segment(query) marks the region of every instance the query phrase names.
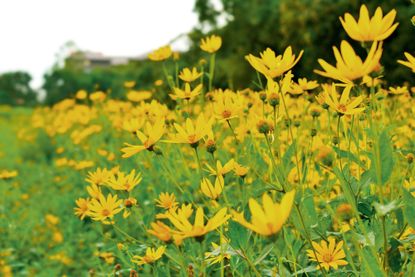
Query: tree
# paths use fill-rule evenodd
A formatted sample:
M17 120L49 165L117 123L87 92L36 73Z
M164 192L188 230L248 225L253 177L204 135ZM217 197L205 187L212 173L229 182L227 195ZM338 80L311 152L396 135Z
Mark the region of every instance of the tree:
M31 76L27 72L19 71L14 72L10 72L0 75L0 103L10 105L33 105L37 102L36 99L36 94L34 90L30 87Z
M369 1L331 0L221 0L223 11L217 11L211 0L196 0L195 9L199 16L200 25L194 29L190 35L194 42L189 52L200 53L197 42L205 35L202 31L209 24L212 32L221 35L224 39L222 48L218 54L218 69L216 74L218 85L227 80L231 80L238 86L234 88L241 88L251 85L250 81L256 78L252 69L243 57L249 53L256 55L269 47L280 53L289 45L293 46L294 53L298 53L303 48L305 52L300 62L293 71L299 77L303 76L324 80L319 76L313 73L313 69L319 68L317 59L322 58L329 62L334 63L334 58L331 50L333 45L339 46L342 39L351 40L344 31L338 18L348 12L357 18L360 6L365 3L368 7L372 14L377 6L381 6L385 13L394 8L398 11L396 20L400 25L393 35L384 44L384 55L381 61L385 69L385 79L392 84L398 84L408 80L413 80L410 71L403 68L396 63L396 59L403 59L403 51L415 52L415 44L412 43L412 39L415 35L415 30L410 21L411 17L415 14L415 6L408 0L395 0L391 1L373 0ZM219 19L224 13L230 20L226 25L220 28L216 27ZM358 44L354 43L355 48L359 49Z

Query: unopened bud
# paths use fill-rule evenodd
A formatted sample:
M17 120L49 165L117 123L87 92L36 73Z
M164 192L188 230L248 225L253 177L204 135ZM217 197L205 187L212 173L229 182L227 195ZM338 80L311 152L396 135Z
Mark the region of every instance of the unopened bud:
M212 154L216 151L217 147L216 149L216 145L215 141L214 141L210 139L210 141L209 139L206 143L207 152L211 153Z
M414 154L410 153L409 153L406 155L407 161L410 165L411 164L413 163L415 157Z
M264 120L260 120L257 124L257 128L260 133L264 134L268 134L268 133L273 131L273 129L272 125L268 122Z

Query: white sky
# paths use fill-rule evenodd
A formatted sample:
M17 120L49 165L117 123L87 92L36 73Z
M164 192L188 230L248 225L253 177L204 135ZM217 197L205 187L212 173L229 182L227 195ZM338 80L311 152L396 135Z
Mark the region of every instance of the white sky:
M137 56L166 44L171 40L181 34L190 31L197 23L197 17L193 10L194 0L45 0L0 0L0 74L6 71L23 70L28 71L33 77L32 85L37 89L42 83L42 75L52 66L56 59L55 55L66 42L73 41L80 49L103 53L107 55L124 56ZM184 48L184 45L179 45L175 48Z

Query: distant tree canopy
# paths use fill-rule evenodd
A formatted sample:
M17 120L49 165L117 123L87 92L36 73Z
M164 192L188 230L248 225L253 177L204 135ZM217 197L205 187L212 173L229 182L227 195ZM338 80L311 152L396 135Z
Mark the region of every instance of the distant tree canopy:
M237 88L249 86L254 77L253 70L245 60L244 56L250 53L257 55L268 47L280 53L290 44L293 48L295 54L304 48L304 54L300 62L295 68L296 77L321 78L312 72L319 67L317 58L322 58L329 62L334 64L334 58L332 46L339 46L341 41L345 39L352 43L357 52L365 55L358 43L349 38L340 23L339 16L343 16L347 12L358 18L360 6L366 4L372 16L377 6L380 6L385 14L394 8L398 11L396 21L400 23L395 33L384 42L384 53L381 62L385 69L385 79L391 84L401 84L405 81L414 80L412 72L396 63L396 59L404 59L403 52L415 53L415 45L412 40L415 36L415 29L410 20L415 13L415 7L410 0L392 0L388 1L378 0L365 1L351 0L246 0L221 0L224 11L231 20L223 27L219 29L216 27L221 14L215 10L212 0L196 0L195 9L199 16L200 26L189 35L195 43L189 52L198 52L198 41L205 35L200 30L207 25L213 28L211 32L221 35L224 39L222 48L218 55L218 68L217 73L218 81L225 82L231 79Z
M10 72L0 75L0 104L15 105L34 105L36 102L36 94L34 90L30 86L31 77L28 73L20 71Z
M127 64L122 65L106 66L90 68L83 66L84 61L82 58L72 56L66 58L62 67L56 66L49 72L44 75L44 83L42 88L47 92L45 102L47 104L53 104L69 96L74 96L77 91L83 89L90 92L99 90L111 93L113 98L123 98L126 91L123 85L125 81L134 80L139 84L140 89L145 89L150 88L155 80L162 77L162 71L151 62L146 60L140 61L131 61Z

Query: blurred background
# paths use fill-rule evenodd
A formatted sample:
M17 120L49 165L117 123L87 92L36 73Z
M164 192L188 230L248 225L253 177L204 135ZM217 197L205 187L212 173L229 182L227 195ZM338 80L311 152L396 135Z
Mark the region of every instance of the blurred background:
M136 81L138 89L152 89L155 82L163 76L160 64L147 60L147 53L169 43L181 58L177 61L169 61L173 68L175 62L181 67L200 64L206 56L199 50L199 40L210 33L222 36L223 44L217 55L215 86L237 89L254 87L252 81L257 77L243 57L250 53L255 55L269 47L281 53L290 44L296 54L303 48L305 52L294 72L295 76L320 79L312 70L318 68L317 58L333 63L332 45L339 46L341 39L347 39L354 47L352 39L348 39L338 18L348 12L357 17L361 4L366 4L372 15L377 6L381 6L385 14L395 7L399 28L385 41L382 61L386 81L390 84L415 84L412 72L396 63L396 59L403 59L403 51L415 53L415 31L410 20L415 13L415 7L410 0L373 0L369 1L347 0L169 0L136 1L132 0L112 1L80 0L62 1L44 0L35 1L23 0L5 0L0 2L0 24L2 40L0 46L0 104L33 106L41 104L51 105L65 98L74 96L79 89L94 91L99 90L111 92L111 97L123 99L125 95L124 81ZM160 89L166 93L154 96L163 102L169 91L166 85Z

